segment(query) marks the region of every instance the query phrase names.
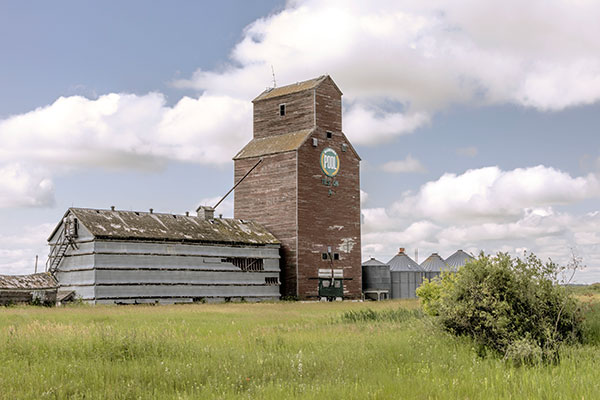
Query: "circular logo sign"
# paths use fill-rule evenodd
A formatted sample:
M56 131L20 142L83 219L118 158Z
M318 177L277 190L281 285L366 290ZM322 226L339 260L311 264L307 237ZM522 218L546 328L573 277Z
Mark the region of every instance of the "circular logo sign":
M328 176L331 177L335 176L339 172L340 162L338 154L331 148L325 148L322 152L320 158L320 163L322 171Z

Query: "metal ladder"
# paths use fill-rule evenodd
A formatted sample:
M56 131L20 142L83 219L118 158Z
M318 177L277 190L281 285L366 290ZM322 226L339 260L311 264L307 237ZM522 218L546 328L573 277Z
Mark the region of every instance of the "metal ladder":
M63 228L56 242L52 247L46 263L46 271L53 275L57 272L59 266L67 251L70 246L75 249L77 248L72 238L66 234L66 230Z

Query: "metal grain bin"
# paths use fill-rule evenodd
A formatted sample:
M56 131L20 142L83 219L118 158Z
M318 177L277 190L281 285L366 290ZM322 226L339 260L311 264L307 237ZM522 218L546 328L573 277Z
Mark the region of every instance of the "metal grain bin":
M423 278L423 271L420 266L407 255L405 255L404 248L400 248L398 254L389 261L391 277L391 294L393 299L402 298L416 298L416 288L422 284Z
M462 250L458 250L444 261L453 271L457 271L460 267L464 266L468 262L473 261L475 258Z
M365 298L376 300L388 299L390 297L391 285L390 266L379 261L372 257L372 258L362 264L362 287Z
M420 266L424 272L426 279L432 279L438 276L443 272L452 272L452 270L440 256L436 253L432 253L429 257L420 264Z

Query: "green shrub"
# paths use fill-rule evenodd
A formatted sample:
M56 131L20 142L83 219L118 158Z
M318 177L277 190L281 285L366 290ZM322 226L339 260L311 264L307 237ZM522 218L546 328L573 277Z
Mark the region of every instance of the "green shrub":
M487 256L482 253L477 260L468 263L455 274L446 274L422 285L416 292L422 300L424 311L437 317L443 328L456 335L473 337L482 355L491 350L518 364L557 360L559 347L560 343L581 340L581 321L577 302L569 293L566 287L558 285L558 274L564 270L551 262L544 264L533 253L524 260L500 254L494 257Z

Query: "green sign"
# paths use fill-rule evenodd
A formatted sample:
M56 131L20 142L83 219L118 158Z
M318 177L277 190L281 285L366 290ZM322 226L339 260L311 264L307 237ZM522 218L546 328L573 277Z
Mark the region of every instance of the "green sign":
M325 148L322 152L320 158L320 163L322 171L328 176L331 177L337 175L340 166L340 162L338 154L331 148Z

